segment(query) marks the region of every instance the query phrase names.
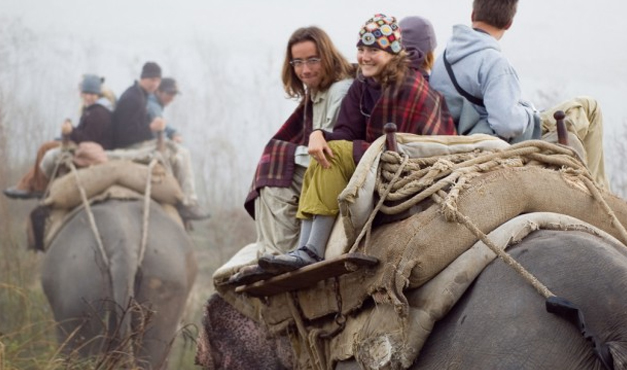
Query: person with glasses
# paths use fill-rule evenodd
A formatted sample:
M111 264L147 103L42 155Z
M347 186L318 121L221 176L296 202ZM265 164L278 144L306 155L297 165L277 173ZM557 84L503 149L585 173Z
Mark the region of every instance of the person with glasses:
M337 197L348 183L360 159L371 142L383 134L383 126L389 122L396 123L399 132L412 133L422 135L456 135L456 130L443 97L429 86L422 74L410 67L410 61L402 44L402 37L396 18L377 13L361 27L357 44L358 78L354 81L342 103L337 124L333 132L322 129L313 131L309 139L309 154L315 159L306 171L297 216L301 221L301 234L297 250L278 256L262 256L259 260L259 266L267 272L275 274L294 270L323 259L327 242L339 211Z
M245 202L245 208L255 220L259 252L284 253L296 247L301 223L296 217L303 177L310 160L307 149L310 133L315 130L331 131L336 123L341 102L351 85L354 74L354 68L338 51L327 34L320 28L313 26L297 29L291 36L287 44L282 71L282 80L285 91L290 98L299 99L299 105L292 114L266 145L258 164L251 188Z

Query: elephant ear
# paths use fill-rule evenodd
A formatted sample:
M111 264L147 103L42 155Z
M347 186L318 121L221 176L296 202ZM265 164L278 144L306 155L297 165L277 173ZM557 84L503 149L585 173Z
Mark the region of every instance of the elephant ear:
M607 343L604 343L587 327L583 313L580 309L571 302L561 297L552 296L546 299L546 308L548 312L555 314L567 320L577 327L586 340L593 345L595 355L598 357L606 369L611 370L615 369L612 365L613 361L613 357Z
M627 369L627 341L611 341L607 343L608 347L613 359L613 369Z

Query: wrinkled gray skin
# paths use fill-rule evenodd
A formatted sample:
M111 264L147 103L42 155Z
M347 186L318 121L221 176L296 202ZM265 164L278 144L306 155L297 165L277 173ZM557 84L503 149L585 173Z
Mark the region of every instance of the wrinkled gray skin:
M138 366L147 369L160 369L165 367L170 342L174 337L197 271L191 242L183 228L168 217L156 203L151 203L149 222L149 232L143 261L138 265L143 223L143 201L125 201L111 200L91 207L110 267L106 268L87 217L87 213L83 210L70 220L58 234L46 253L43 265L42 280L43 288L59 326L58 337L60 343L68 342L68 334L78 330L77 335L72 336L65 350L78 349L81 355L88 356L101 353L117 345L115 338L125 337L132 332L137 332L138 314L121 314L128 306L131 298L154 311L141 340L141 347L134 352ZM119 337L112 334L117 330L121 332ZM108 327L108 335L104 331L104 327Z
M603 369L591 346L574 326L565 320L545 311L545 299L512 269L497 259L487 267L449 314L437 324L412 369ZM555 231L538 231L507 251L555 294L569 300L584 312L587 327L609 346L612 353L615 369L627 369L627 276L627 249L621 245L619 251L600 239L587 233ZM354 361L337 364L336 370L360 369Z
M209 299L205 307L205 315L203 319L204 328L196 357L197 364L202 365L204 369L215 370L221 369L238 370L260 369L277 370L290 369L292 365L292 349L286 336L272 337L269 332L255 322L237 311L218 294L214 294Z

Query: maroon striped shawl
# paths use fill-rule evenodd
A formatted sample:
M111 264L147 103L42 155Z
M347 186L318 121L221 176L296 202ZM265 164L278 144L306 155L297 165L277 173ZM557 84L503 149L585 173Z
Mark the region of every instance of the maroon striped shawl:
M259 195L259 189L266 186L277 187L288 187L291 185L294 172L295 160L295 153L297 146L302 145L307 146L309 137L312 131L313 109L311 104L301 104L292 114L272 138L266 145L257 166L256 172L247 197L244 204L245 208L254 220L254 201ZM305 97L305 102L309 102L309 98Z
M355 140L354 147L354 157L357 163L370 143L384 134L383 127L386 123L391 122L395 123L397 127L397 132L410 133L421 135L458 135L454 123L443 96L433 89L422 75L410 69L398 91L393 86L385 90L375 106L367 123L365 140Z

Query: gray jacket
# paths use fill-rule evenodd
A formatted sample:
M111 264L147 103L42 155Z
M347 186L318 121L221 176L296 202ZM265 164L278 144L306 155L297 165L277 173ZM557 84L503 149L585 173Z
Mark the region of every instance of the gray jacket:
M540 125L539 116L532 104L523 100L519 79L516 72L507 59L503 56L498 40L486 33L463 25L456 25L453 29L453 35L446 48L446 57L461 88L471 95L483 100L483 106L471 103L457 91L446 69L442 55L435 63L430 80L431 86L443 94L460 134L486 133L500 137L511 142L540 137Z

